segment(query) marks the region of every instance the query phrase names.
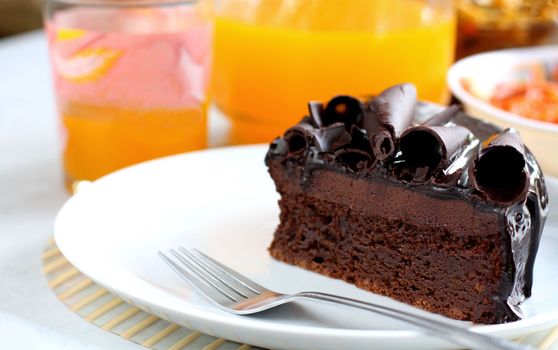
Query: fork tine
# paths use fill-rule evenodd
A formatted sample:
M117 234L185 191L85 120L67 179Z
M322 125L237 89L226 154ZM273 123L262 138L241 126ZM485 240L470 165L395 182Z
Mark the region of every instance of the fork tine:
M200 258L191 252L182 247L178 249L185 255L193 262L206 272L216 279L241 296L247 298L254 295L254 292L222 272L222 271L216 269Z
M208 264L212 266L217 270L228 276L255 293L259 294L267 291L267 289L228 267L222 264L196 249L194 251L201 259L205 260Z
M161 252L160 250L158 254L163 261L172 269L183 279L195 289L209 299L213 301L218 304L220 304L220 300L223 300L223 297L230 301L236 302L236 300L227 294L216 288L204 282L195 276Z
M189 270L193 272L206 283L218 290L225 295L230 299L234 301L238 301L247 298L235 290L212 276L202 269L196 266L189 257L185 254L181 254L175 250L171 248L170 252L181 262L188 267Z

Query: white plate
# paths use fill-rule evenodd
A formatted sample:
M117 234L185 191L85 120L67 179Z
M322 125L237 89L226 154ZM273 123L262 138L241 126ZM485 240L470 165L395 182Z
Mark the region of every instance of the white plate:
M55 239L62 252L74 266L97 282L124 299L152 313L171 321L215 336L275 349L341 349L348 348L431 349L452 348L446 342L420 333L406 325L368 313L314 303L295 304L254 317L235 316L220 311L199 297L157 257L157 251L179 246L196 247L245 274L267 287L287 292L310 290L329 292L369 301L390 304L413 310L407 306L356 288L351 285L272 260L266 251L278 220L277 195L263 162L266 146L249 146L213 150L166 158L138 165L110 175L96 182L70 199L60 212L55 225ZM506 337L515 337L558 324L558 281L555 277L555 268L558 264L558 218L554 210L543 235L535 272L534 296L523 306L527 316L524 320L508 324L475 327L475 331ZM557 198L557 187L553 181L551 198Z

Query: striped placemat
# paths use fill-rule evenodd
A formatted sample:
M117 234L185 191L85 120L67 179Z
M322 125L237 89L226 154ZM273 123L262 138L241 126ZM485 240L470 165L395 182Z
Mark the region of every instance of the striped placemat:
M66 260L51 238L42 255L43 270L49 286L60 300L72 311L78 314L86 320L98 326L102 329L149 348L159 350L237 350L260 349L246 344L241 344L219 338L214 337L168 322L131 305L110 293L87 277L82 274Z
M87 277L82 274L65 259L52 238L43 252L43 270L49 286L60 300L72 311L78 314L86 320L98 326L103 329L148 348L159 350L237 350L262 349L250 345L237 343L220 338L216 338L166 321L148 313L132 305L113 295ZM541 332L516 339L517 342L530 344L541 350L558 349L554 344L558 339L558 326L549 331Z

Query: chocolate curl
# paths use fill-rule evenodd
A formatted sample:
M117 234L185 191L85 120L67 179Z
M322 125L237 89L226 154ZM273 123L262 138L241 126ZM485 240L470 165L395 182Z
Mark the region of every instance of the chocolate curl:
M384 91L369 103L368 109L363 118L363 126L366 130L376 159L383 161L389 160L395 156L401 134L409 127L413 119L417 102L417 92L415 86L411 84L401 84L390 88Z
M319 151L324 152L330 152L334 151L351 143L352 139L350 134L347 132L345 124L338 122L317 130L314 136Z
M313 121L310 117L306 116L296 125L287 130L284 135L284 139L288 146L289 153L295 154L300 153L305 150L310 146L315 144L314 135L316 131L313 125Z
M467 128L460 126L429 126L422 125L410 128L401 135L400 147L405 170L402 175L415 181L420 182L425 181L431 176L439 172L447 167L462 148L468 139L470 132Z
M347 131L343 123L335 123L323 128L316 128L313 126L309 117L306 117L296 125L285 132L284 138L288 146L289 152L294 154L299 153L311 146L315 146L320 152L331 152L349 144L351 141L351 136Z
M330 100L321 114L321 126L328 126L338 122L344 123L347 129L350 130L352 126L361 122L364 111L362 103L357 99L353 97L344 95L339 95Z
M446 108L442 111L434 115L424 122L422 125L427 126L440 126L444 125L451 120L456 117L461 110L461 106L453 105Z
M308 108L310 115L314 122L317 127L321 128L323 125L322 120L322 116L324 108L323 103L316 101L312 101L308 103Z
M366 134L366 131L362 129L355 125L353 125L351 129L351 135L352 139L351 141L350 148L359 149L369 154L372 159L373 155L371 148L370 143Z
M529 174L526 168L525 150L520 136L515 129L507 129L492 136L483 143L478 155L469 168L469 174L472 188L488 200L495 203L503 206L521 202L525 200L529 187Z

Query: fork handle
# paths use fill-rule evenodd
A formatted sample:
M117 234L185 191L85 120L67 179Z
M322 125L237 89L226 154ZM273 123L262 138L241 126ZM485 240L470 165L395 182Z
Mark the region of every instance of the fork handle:
M334 303L348 306L369 311L396 319L413 325L428 333L448 340L455 344L469 348L473 350L484 350L488 349L501 350L534 350L531 346L512 342L507 340L478 333L469 330L443 321L436 320L380 305L329 294L317 292L303 292L295 295L298 297Z

